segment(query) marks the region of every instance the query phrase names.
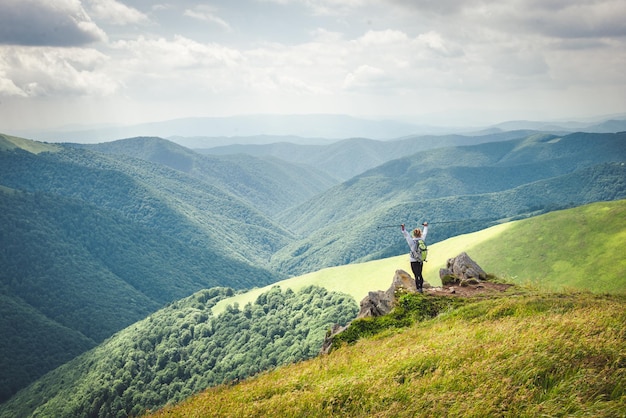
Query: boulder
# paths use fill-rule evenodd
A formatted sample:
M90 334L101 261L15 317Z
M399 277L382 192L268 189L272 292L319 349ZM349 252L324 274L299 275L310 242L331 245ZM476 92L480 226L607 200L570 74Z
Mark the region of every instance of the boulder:
M385 291L380 290L376 291L370 291L366 297L360 303L360 311L356 319L381 316L388 314L393 308L397 302L399 293L408 292L417 293L415 281L411 275L404 270L398 269L395 273L390 287ZM348 324L344 327L336 325L329 329L325 337L321 351L324 354L328 353L332 344L332 337L337 334L345 330L351 324ZM425 281L424 287L431 287Z
M441 268L439 274L443 285L460 284L464 285L473 284L477 284L482 280L487 280L487 273L473 260L464 252L455 257L447 260L446 268Z
M366 297L360 303L360 311L357 318L382 316L388 314L393 308L397 300L396 296L398 291L411 292L416 292L417 290L414 279L404 270L398 269L395 273L391 286L385 291L380 290L376 291L370 291Z

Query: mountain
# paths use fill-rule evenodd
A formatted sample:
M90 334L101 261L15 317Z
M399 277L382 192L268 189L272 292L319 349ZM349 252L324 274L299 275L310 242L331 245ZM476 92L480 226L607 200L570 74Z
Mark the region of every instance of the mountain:
M202 155L165 139L157 138L139 137L91 145L71 144L71 146L89 149L107 154L128 156L166 166L190 175L236 196L268 215L272 215L285 209L301 203L340 182L312 166L295 164L269 157L259 158L247 155L216 156Z
M600 133L621 132L626 131L626 120L624 119L618 120L620 119L610 119L598 124L590 126L585 129L586 132L596 132Z
M594 201L626 198L626 175L623 163L626 158L626 134L587 134L579 133L564 136L534 135L523 139L470 146L435 149L384 164L332 188L299 207L284 212L280 217L294 224L293 231L303 236L300 240L280 249L273 257L272 262L279 270L293 274L301 274L314 269L400 254L402 246L389 247L389 238L393 233L386 226L433 221L429 242L434 243L449 237L483 228L500 220L589 203Z
M101 345L53 371L0 407L1 417L29 416L35 412L41 416L89 416L140 413L149 408L180 400L204 388L222 383L249 385L244 377L255 375L251 382L262 381L269 375L294 367L281 367L276 372L259 373L281 365L316 356L329 323L346 323L356 315L356 303L371 291L388 288L396 269L410 270L407 255L326 269L239 294L225 288L205 290L178 301L121 331ZM573 341L559 316L575 311L582 322L590 309L606 308L605 314L622 327L626 290L626 276L620 261L625 250L626 200L601 202L495 226L485 230L452 238L430 246L429 262L425 266L426 280L437 286L438 272L448 259L466 250L485 270L506 276L508 282L531 287L519 288L494 300L467 300L459 310L442 312L437 319L411 328L425 330L434 325L433 334L442 332L438 324L449 330L443 335L456 336L455 345L467 341L464 330L471 329L471 335L483 327L497 327L491 320L516 319L505 341L520 341L517 333L531 328L525 320L536 323L549 319L548 333L569 348ZM416 341L403 341L393 352L403 352L409 347L418 347L426 341L442 341L433 337ZM375 364L390 367L398 358L388 354L369 365L368 374ZM334 379L345 377L354 361L344 361L344 368L333 373ZM484 361L495 362L501 360L496 349L485 354ZM395 330L376 339L377 343L405 332ZM347 347L315 361L330 361ZM600 331L595 328L580 344L585 344ZM618 354L623 339L610 349ZM358 350L353 355L360 358L366 353ZM417 299L415 306L425 306ZM546 350L539 343L536 350Z
M263 115L245 115L221 117L193 117L129 125L83 126L68 126L54 130L13 132L14 135L31 138L41 141L62 142L95 143L140 136L157 136L170 139L187 147L199 139L203 142L210 143L232 144L261 142L265 143L276 142L272 137L290 137L289 142L304 144L359 137L380 140L387 140L413 135L436 135L461 134L471 135L478 131L492 130L497 132L516 130L535 130L562 134L580 131L603 133L620 132L626 118L624 114L614 114L586 120L558 121L508 121L489 126L469 126L465 127L435 126L432 119L421 120L413 119L408 121L379 118L362 118L337 114L267 114ZM620 121L614 129L602 123L611 120Z
M291 234L252 206L234 195L178 170L126 156L115 156L59 145L44 144L7 136L0 136L0 236L3 246L0 256L0 295L23 313L29 326L17 327L12 323L2 322L2 357L13 377L0 391L4 399L29 382L128 325L145 317L167 303L189 295L201 289L222 286L244 289L271 283L284 277L267 269L267 261L272 253L291 239ZM55 343L40 351L31 333L38 328L41 335L55 335L63 348L63 356ZM240 240L246 235L245 246Z
M53 321L20 299L5 295L3 291L0 295L0 357L0 400L7 400L19 390L43 375L47 371L55 368L69 361L78 355L94 347L96 343L79 332Z
M337 139L303 137L292 135L255 135L251 136L195 136L191 137L175 136L168 136L167 139L184 147L195 150L233 145L257 145L281 143L288 143L300 145L328 145L337 141Z
M549 132L573 133L574 132L601 133L616 133L626 130L626 119L624 114L618 114L605 117L599 120L597 119L586 121L554 121L550 122L540 121L527 121L523 120L515 121L508 121L493 125L490 129L506 131L525 129L530 129L538 131Z
M13 376L0 390L5 397L75 354L102 341L168 303L207 288L228 287L238 291L269 285L285 278L343 264L405 254L405 245L398 239L397 224L431 220L430 244L499 223L590 202L624 198L624 134L576 134L569 135L535 134L506 141L433 149L387 162L329 188L334 179L309 166L252 156L204 156L159 138L135 138L92 148L70 144L48 144L0 134L0 238L4 244L0 256L0 296L27 318L28 327L16 327L12 321L1 322L3 345L0 353ZM45 335L58 335L59 345L38 351L32 329ZM334 165L346 164L356 148L347 140L343 156Z
M310 138L328 138L335 139L355 137L367 137L377 139L389 139L425 131L432 133L441 132L441 128L431 128L398 121L359 118L346 115L320 114L290 115L245 115L225 117L200 117L176 119L126 126L115 126L92 129L70 129L41 132L22 132L18 134L43 141L91 143L115 140L121 138L142 136L179 137L228 137L268 135L273 136L296 136Z
M333 176L345 181L368 170L392 160L409 156L419 152L437 148L466 145L473 145L489 142L497 142L528 137L536 131L512 131L481 135L474 135L410 136L394 140L383 141L364 138L354 138L338 141L332 144L318 145L308 145L282 142L260 145L240 144L207 148L197 148L198 152L212 155L247 154L257 156L273 156L289 162L307 164L318 168Z

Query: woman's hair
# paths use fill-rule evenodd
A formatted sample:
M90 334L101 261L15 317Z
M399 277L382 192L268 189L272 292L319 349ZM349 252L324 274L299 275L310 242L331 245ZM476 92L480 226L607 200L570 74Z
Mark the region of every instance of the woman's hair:
M422 233L422 231L418 228L417 228L413 230L413 236L417 238L421 237Z

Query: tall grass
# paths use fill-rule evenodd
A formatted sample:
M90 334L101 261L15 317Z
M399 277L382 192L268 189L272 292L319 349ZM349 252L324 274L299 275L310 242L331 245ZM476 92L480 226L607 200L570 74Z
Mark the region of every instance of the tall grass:
M155 417L263 417L267 416L298 417L346 416L355 417L414 417L418 416L483 417L591 416L606 417L622 417L626 408L626 299L622 296L593 295L589 293L552 294L532 292L524 295L474 302L401 330L396 329L336 350L329 355L268 372L234 386L219 386L177 405L158 412Z

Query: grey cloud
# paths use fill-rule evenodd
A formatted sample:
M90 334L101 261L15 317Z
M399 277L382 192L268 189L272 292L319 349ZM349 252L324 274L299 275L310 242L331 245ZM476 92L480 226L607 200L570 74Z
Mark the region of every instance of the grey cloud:
M78 1L65 0L52 2L45 0L2 0L0 4L0 44L6 44L30 46L79 46L107 39L106 35L88 16Z
M456 14L465 9L473 7L478 1L474 0L461 1L457 0L388 0L390 3L402 6L422 12L427 12L444 15Z

